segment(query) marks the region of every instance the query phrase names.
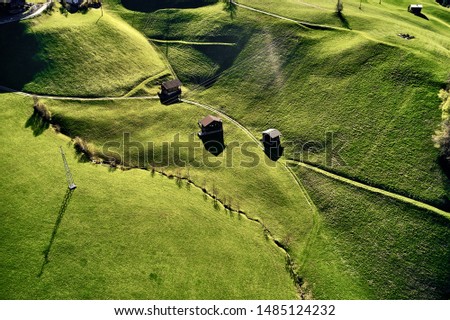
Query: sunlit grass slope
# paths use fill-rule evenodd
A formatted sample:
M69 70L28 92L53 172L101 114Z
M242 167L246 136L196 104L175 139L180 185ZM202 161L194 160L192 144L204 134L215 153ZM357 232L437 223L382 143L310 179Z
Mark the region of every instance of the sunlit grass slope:
M313 243L309 249L309 256L305 263L303 271L316 298L331 299L448 299L450 294L450 281L448 240L450 236L450 221L445 217L419 209L398 201L344 184L308 170L299 168L297 172L318 208L321 226Z
M56 134L50 129L36 137L30 127L24 127L32 113L32 99L0 94L1 106L1 164L3 171L0 180L2 187L0 217L0 299L290 299L296 297L295 287L285 267L285 254L265 237L262 228L257 224L217 206L197 188L176 182L160 175L140 170L110 172L106 167L78 162L67 138ZM58 149L62 145L78 187L68 201L64 201L67 188L62 160ZM49 250L48 263L44 264L44 253Z
M355 0L343 1L344 7L341 18L335 13L337 1L333 0L327 0L323 1L313 0L298 1L294 0L240 0L239 3L294 19L357 31L365 37L381 42L387 42L397 46L405 47L417 53L426 54L430 58L436 58L437 54L441 59L445 57L449 58L450 42L450 35L448 31L450 27L450 20L449 9L442 6L433 0L425 0L420 2L424 6L421 16L409 13L407 9L411 2L406 0L385 0L381 1L375 0L367 0L363 1ZM399 37L398 33L407 33L416 37L412 42Z
M92 10L85 14L70 14L66 17L57 11L28 22L0 26L1 60L9 62L0 64L0 84L17 89L36 93L71 96L117 96L125 93L145 79L165 71L169 73L158 52L141 34L119 18L107 12L100 19L100 11Z
M222 153L216 156L207 151L197 135L199 130L197 122L211 112L185 103L168 106L162 105L156 100L134 100L130 101L83 102L49 101L45 102L64 131L72 137L79 136L95 146L97 150L121 159L127 166L151 168L152 166L169 174L188 177L233 208L242 210L253 217L258 218L270 229L276 239L291 247L293 256L300 262L306 240L312 226L311 210L295 181L281 163L276 163L268 159L256 143L238 128L224 119L224 142L226 146ZM179 153L174 152L176 144L181 147ZM129 138L124 138L124 134L130 134ZM124 155L123 150L130 150ZM162 147L169 144L170 148ZM169 160L162 163L161 159Z
M293 35L286 32L287 28L279 29L273 34L261 33L253 36L252 40L236 61L238 67L225 74L212 88L193 96L221 107L257 132L274 126L283 132L285 141L293 142L295 156L330 168L369 183L412 196L442 206L448 201L448 180L437 163L438 153L434 148L431 138L440 119L438 92L441 85L439 78L433 70L443 70L433 61L419 59L412 53L393 47L372 42L356 36L333 32L316 32L312 34ZM331 141L326 141L326 132L334 132L334 147L326 150L325 145L331 146ZM261 42L271 46L267 54L253 54L261 49ZM333 162L325 160L331 158L343 161ZM348 40L352 46L345 47Z

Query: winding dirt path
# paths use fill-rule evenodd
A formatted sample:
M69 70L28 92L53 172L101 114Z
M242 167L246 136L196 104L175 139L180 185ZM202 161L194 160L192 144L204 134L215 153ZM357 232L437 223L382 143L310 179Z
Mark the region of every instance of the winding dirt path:
M310 28L321 29L336 30L349 31L349 29L344 28L340 27L336 27L327 25L319 24L312 23L307 21L297 20L283 16L273 13L255 8L246 5L240 4L234 1L233 2L234 4L241 8L255 12L273 17L279 19L292 22L304 27ZM320 8L321 11L324 8Z
M148 40L153 42L160 43L178 44L191 45L195 45L214 46L236 46L236 43L230 42L198 42L194 41L176 40L164 40L160 39L148 38Z
M64 96L58 96L50 95L34 94L20 91L3 86L0 85L0 91L12 93L28 97L35 97L45 99L57 100L78 101L102 101L125 100L131 100L148 99L152 99L156 100L160 98L157 96L149 96L129 97L125 96L115 97L86 97Z
M395 193L379 188L368 185L345 177L339 175L303 162L297 161L289 160L286 162L297 165L321 174L333 179L356 187L362 189L388 197L417 207L428 210L443 216L450 219L450 213L420 201Z

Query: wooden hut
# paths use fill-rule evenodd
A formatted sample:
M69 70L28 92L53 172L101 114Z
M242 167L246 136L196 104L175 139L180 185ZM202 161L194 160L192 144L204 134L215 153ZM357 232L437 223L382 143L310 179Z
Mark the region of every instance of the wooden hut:
M210 115L209 115L204 118L198 122L199 127L201 128L201 132L199 133L199 137L203 137L207 135L216 134L222 134L223 132L223 127L222 120L218 117Z
M410 4L408 7L408 11L414 14L420 14L423 7L421 4Z
M270 128L272 129L268 129L262 132L262 141L265 146L273 147L277 147L279 146L281 142L280 143L281 132L276 129Z
M182 84L180 80L176 79L165 82L161 84L161 90L158 94L161 100L161 102L175 102L180 100L182 92L181 88Z

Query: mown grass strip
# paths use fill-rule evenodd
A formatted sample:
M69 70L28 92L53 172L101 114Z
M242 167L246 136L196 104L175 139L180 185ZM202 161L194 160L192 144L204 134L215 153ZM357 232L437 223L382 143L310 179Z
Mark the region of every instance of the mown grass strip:
M372 192L384 195L389 197L415 206L438 214L450 219L450 213L425 203L394 193L378 188L361 183L330 172L308 164L291 160L288 161L288 162L314 171L321 174L334 179Z

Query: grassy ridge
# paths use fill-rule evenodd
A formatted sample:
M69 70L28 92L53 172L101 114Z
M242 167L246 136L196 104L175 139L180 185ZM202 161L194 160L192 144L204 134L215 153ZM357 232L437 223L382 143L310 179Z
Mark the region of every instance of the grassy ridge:
M448 299L449 295L450 273L448 269L450 258L447 241L450 235L450 223L448 219L394 200L349 186L308 170L298 167L297 172L318 208L320 214L321 228L315 241L310 250L310 254L303 270L317 298L327 299L331 298L356 299L363 297L369 299ZM327 281L326 286L321 283Z
M51 16L45 15L30 22L1 26L0 43L4 49L0 53L0 59L9 63L0 65L0 84L14 88L36 93L72 96L118 96L124 94L140 82L167 69L159 55L141 34L120 19L107 13L99 21L100 11L90 11L87 15L71 14L66 17L58 12L54 12Z
M245 21L245 19L231 20L229 14L223 10L223 4L210 5L197 8L190 8L182 9L169 7L149 13L128 10L114 1L108 0L107 6L119 14L123 19L127 21L135 28L139 30L151 39L215 42L237 42L248 36L248 31L243 28L244 26L251 30L254 25L254 21Z
M0 179L4 191L0 197L0 238L2 245L0 249L0 299L7 299L269 299L290 299L296 297L295 289L285 267L284 254L271 242L266 240L260 226L225 210L220 206L214 207L212 200L203 197L203 193L194 187L176 183L160 175L138 170L126 171L117 170L112 172L105 167L78 162L66 138L49 130L34 138L32 129L23 127L32 112L32 99L9 95L1 94L1 164L4 171ZM62 144L78 187L63 210L66 187L63 166L58 148ZM55 235L42 276L38 277L44 261L43 257L55 228ZM59 226L54 223L62 212Z

